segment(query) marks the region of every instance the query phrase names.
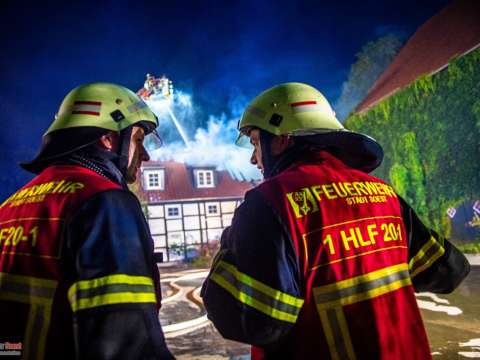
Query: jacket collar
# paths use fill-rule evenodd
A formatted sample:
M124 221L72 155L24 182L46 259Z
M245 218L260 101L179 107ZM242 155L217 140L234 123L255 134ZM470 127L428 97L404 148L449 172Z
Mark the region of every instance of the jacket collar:
M324 162L326 161L333 164L336 168L343 168L348 167L341 160L329 151L306 145L295 146L283 153L276 162L271 176L277 175L290 168L303 164L311 164Z
M87 168L112 181L122 186L123 189L128 189L128 187L124 177L115 164L114 161L117 155L114 153L96 147L94 148L86 149L82 151L78 151L67 156L62 163L75 164Z

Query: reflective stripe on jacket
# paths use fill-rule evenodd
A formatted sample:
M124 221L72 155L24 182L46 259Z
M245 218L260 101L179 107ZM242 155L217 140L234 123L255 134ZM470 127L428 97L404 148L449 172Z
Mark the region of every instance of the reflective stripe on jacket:
M172 359L166 348L158 319L159 292L158 277L153 261L153 245L140 207L135 197L120 186L93 171L80 166L60 165L49 167L4 202L0 208L0 314L2 318L0 329L3 341L20 344L23 359L63 358L125 358L146 357Z
M231 224L222 234L221 249L214 260L211 271L202 288L202 295L208 316L222 335L226 338L254 345L251 359L376 358L430 358L428 343L413 291L451 292L468 273L469 267L465 257L447 241L425 227L412 210L389 186L380 180L347 167L327 152L312 153L247 193L244 201L236 211Z
M430 357L429 345L412 287L410 269L421 271L421 266L429 266L420 257L409 262L407 236L398 197L391 187L375 177L347 167L333 156L324 152L318 164L301 164L291 168L259 186L259 190L272 206L288 229L299 257L305 283L304 293L305 303L295 328L292 340L298 349L299 358L311 358L319 354L329 354L332 359L382 358L387 359L425 359ZM441 254L442 247L438 245L436 254ZM430 255L431 262L436 260Z

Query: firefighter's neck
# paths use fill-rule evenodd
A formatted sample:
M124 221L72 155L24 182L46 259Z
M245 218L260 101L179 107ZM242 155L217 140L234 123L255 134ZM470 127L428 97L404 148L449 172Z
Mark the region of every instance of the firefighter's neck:
M277 168L285 154L287 154L292 147L293 147L294 141L290 136L286 135L281 135L277 136L269 134L264 132L261 137L262 145L262 154L263 174L265 179L269 178L276 173Z
M293 138L288 135L281 135L277 136L273 136L271 139L270 146L270 154L273 156L277 156L283 153L289 148L294 145L293 144Z

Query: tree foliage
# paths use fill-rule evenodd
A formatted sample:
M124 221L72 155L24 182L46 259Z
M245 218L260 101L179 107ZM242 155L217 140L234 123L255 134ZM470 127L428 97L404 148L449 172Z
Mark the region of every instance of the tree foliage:
M385 151L385 159L381 166L375 171L376 175L392 183L400 194L415 207L420 216L432 227L448 236L450 226L446 211L449 207L456 207L465 202L480 199L480 48L462 57L452 59L447 68L433 75L422 76L408 86L382 101L364 113L351 115L346 122L346 126L350 129L371 135L381 143Z
M383 72L398 52L403 42L394 35L389 34L366 44L356 56L357 60L351 67L348 79L342 86L342 92L340 97L336 104L335 109L338 117L342 122L347 116L359 103L367 94L369 90L377 79Z

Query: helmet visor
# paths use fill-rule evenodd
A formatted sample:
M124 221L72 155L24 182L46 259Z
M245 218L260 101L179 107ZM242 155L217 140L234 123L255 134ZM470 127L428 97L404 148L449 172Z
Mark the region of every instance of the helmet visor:
M235 141L235 145L239 146L240 147L250 149L252 148L252 144L250 142L250 132L254 129L258 129L257 127L253 126L246 126L240 129L239 130L239 134L236 140Z
M236 145L243 148L251 148L252 145L251 145L250 141L249 136L243 133L240 133L237 138L235 142Z
M150 133L146 135L145 140L146 138L146 143L153 147L154 149L159 148L163 146L163 141L156 129L155 129L150 132Z

